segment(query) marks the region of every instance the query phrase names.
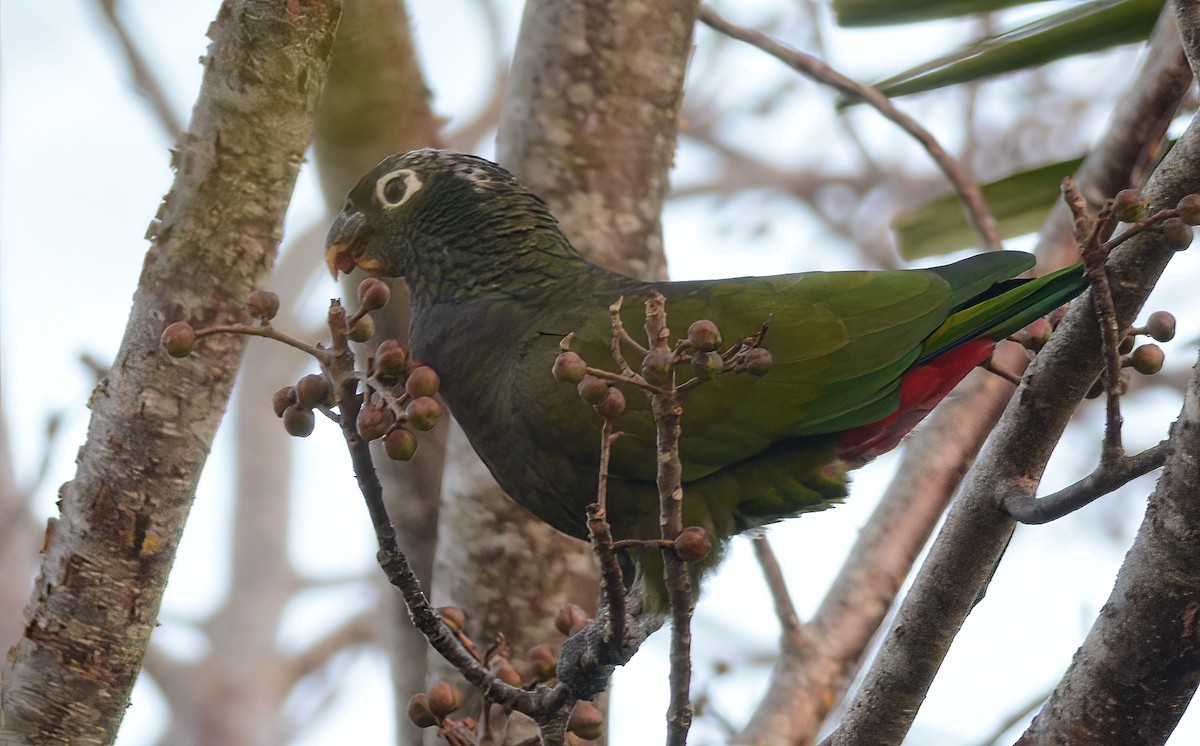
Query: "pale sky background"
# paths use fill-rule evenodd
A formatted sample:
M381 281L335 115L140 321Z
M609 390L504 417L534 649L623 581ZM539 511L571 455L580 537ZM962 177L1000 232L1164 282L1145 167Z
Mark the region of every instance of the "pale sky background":
M91 375L77 360L82 353L106 363L117 351L145 250L144 231L171 182L166 138L130 85L128 72L95 1L5 0L0 6L0 379L19 475L31 479L44 442L42 427L52 412L66 417L47 481L36 497L40 511L51 516L57 486L72 476L74 452L84 440ZM1140 480L1096 506L1050 526L1019 529L989 591L961 632L908 740L908 744L973 744L1057 680L1107 596L1153 480ZM729 235L714 235L713 219L737 222L747 203L720 204L697 198L668 209L666 243L675 278L759 274L833 267L849 255L811 250L823 240L820 229L799 210L772 199L769 227L749 251L728 251ZM296 517L294 554L302 572L335 579L374 565L373 540L336 432L321 428L300 445L301 478L312 486ZM182 656L204 645L191 626L216 606L224 587L225 530L229 518L227 442L218 439L195 506L154 638ZM895 453L858 472L851 497L843 507L776 526L770 533L802 616L812 613L894 467ZM739 541L721 574L707 586L696 624L697 684L710 680L713 660L738 663L773 650L778 629L748 544ZM216 13L217 0L125 0L121 14L168 89L174 108L185 123L200 80L206 28ZM472 43L446 44L448 34L470 39L483 33L468 0L412 0L414 26L439 113L460 120L479 104L490 79ZM345 691L316 728L294 742L306 746L344 742L348 732L363 746L392 743L385 661L361 656L348 664ZM665 640L658 636L616 677L611 727L613 744L659 742L666 702ZM946 29L906 30L902 51L885 32L858 32L842 44L882 52L863 60L834 45L836 60L864 79L893 70L946 43ZM369 593L354 585L310 594L296 605L280 645L297 645L330 624L327 610L368 604ZM1165 394L1141 397L1127 410L1127 441L1131 448L1156 443L1178 411L1179 400ZM1092 408L1087 431L1070 431L1046 483L1061 486L1094 463L1101 430L1100 413ZM807 147L793 127L807 115L785 102L771 117L744 125L747 147L777 148L785 160L790 148ZM762 691L766 668L748 667L712 687L719 710L740 724ZM139 683L118 744L151 744L163 718L162 702L152 687ZM312 174L304 173L287 224L292 234L325 218ZM777 64L748 49L738 55L731 98L763 76L780 74ZM1175 268L1150 308L1172 308L1198 270L1195 249ZM1168 366L1187 368L1193 359L1198 323L1181 317L1180 341L1168 347ZM748 25L788 2L737 3L735 19ZM868 112L859 112L869 131L902 149L914 147ZM705 168L704 155L684 146L677 182ZM309 290L314 314L338 289L323 275ZM1190 711L1171 743L1200 743L1200 724ZM1095 68L1119 79L1130 69L1128 57ZM508 0L507 42L515 38L519 2ZM698 745L720 741L700 720L691 741ZM738 237L766 216L749 214ZM1103 123L1080 123L1093 132ZM307 705L301 692L293 706Z

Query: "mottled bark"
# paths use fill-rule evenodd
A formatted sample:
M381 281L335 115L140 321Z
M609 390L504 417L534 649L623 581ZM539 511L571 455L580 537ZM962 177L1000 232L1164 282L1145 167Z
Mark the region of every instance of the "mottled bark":
M687 0L629 3L618 0L583 0L567 3L537 0L526 5L498 138L498 160L549 202L574 246L597 263L640 278L665 277L660 216L674 154L679 112L698 4Z
M1171 451L1149 503L1143 523L1117 577L1115 587L1066 674L1037 718L1017 743L1021 745L1096 746L1111 744L1162 744L1169 738L1200 684L1200 555L1195 551L1200 542L1200 426L1200 368L1196 366L1187 390L1182 411L1171 432Z
M92 419L75 478L61 489L61 516L50 523L40 571L27 612L24 635L10 652L3 673L4 725L29 742L108 743L114 739L156 620L163 591L199 477L241 358L243 341L226 337L204 340L189 360L168 359L158 343L164 325L183 318L198 324L242 320L246 295L264 284L275 258L284 214L311 132L311 114L322 82L340 8L339 2L277 3L260 0L228 0L211 28L205 76L189 133L178 146L176 180L149 231L152 242L136 292L126 334L111 371L91 396Z
M281 710L296 681L292 656L276 644L286 607L301 587L288 556L288 534L292 524L292 439L287 436L270 406L272 393L315 365L309 356L269 341L255 340L249 344L235 390L228 426L233 427L234 480L229 589L224 601L204 626L210 642L209 654L195 660L175 660L157 646L146 661L146 669L162 690L171 710L171 719L159 743L175 746L200 746L219 743L225 746L269 746L283 741L289 729ZM286 330L299 324L294 303L312 276L312 255L320 255L321 241L312 230L293 242L309 254L293 251L284 254L269 286L281 296L283 306L273 323Z

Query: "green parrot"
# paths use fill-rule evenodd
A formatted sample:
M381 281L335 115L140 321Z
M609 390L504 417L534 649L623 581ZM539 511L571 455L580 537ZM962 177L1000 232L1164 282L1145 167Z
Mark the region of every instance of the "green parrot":
M645 297L655 289L666 297L669 326L683 330L699 318L714 321L727 340L753 335L772 317L763 345L774 359L766 374L724 373L691 390L684 403L680 448L684 494L684 526L702 526L714 540L713 566L727 538L785 517L827 507L847 495L847 472L892 448L973 368L989 357L996 342L1070 300L1086 286L1078 265L1034 280L1011 279L1034 266L1032 256L1018 252L984 253L949 265L921 270L821 272L689 282L644 282L605 270L583 259L560 231L546 204L500 166L471 155L427 149L388 157L357 183L329 231L326 258L333 275L359 267L372 274L406 278L412 295L411 353L441 374L443 399L504 491L533 514L568 535L586 538L586 506L596 500L601 419L570 386L550 376L561 339L573 332L572 348L594 367L612 368L609 305L623 296L623 321L632 333L643 328ZM646 398L629 390L610 464L608 516L616 539L660 537L654 424Z

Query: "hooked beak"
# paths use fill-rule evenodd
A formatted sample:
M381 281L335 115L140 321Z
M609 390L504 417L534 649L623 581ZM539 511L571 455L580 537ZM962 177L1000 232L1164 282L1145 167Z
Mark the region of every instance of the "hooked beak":
M365 225L363 216L359 211L351 209L343 209L337 216L327 235L327 245L324 258L334 280L338 279L339 272L348 274L358 265L355 253L365 233Z

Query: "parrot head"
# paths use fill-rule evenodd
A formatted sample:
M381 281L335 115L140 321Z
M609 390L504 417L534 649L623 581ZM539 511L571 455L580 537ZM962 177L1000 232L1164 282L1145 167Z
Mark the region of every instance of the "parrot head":
M365 175L350 191L327 236L326 263L335 279L339 273L350 273L356 266L371 274L398 277L409 275L417 267L437 269L439 265L460 265L471 260L471 254L486 253L479 238L500 231L511 233L537 228L554 228L556 224L544 202L526 189L504 169L479 157L433 149L423 149L388 157Z

